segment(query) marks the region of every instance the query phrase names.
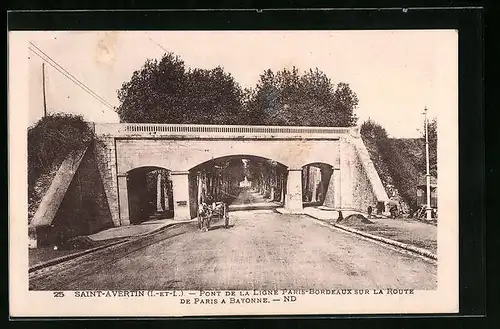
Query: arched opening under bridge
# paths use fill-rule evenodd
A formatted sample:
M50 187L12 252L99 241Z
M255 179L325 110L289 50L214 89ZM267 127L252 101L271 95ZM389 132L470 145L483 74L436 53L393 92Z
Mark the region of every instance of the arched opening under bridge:
M302 167L302 200L304 206L318 206L323 205L328 195L333 195L333 184L330 184L333 172L333 168L330 164L318 162L307 164Z
M148 220L174 218L174 213L173 200L172 181L170 175L170 171L164 168L152 166L135 168L127 172L127 182L128 198L129 216L130 224L139 224Z
M208 203L222 201L230 205L230 210L236 210L270 208L277 208L283 205L286 192L287 167L276 161L258 156L243 154L238 154L216 158L205 162L194 167L189 170L190 211L192 218L196 216L198 205L203 202Z

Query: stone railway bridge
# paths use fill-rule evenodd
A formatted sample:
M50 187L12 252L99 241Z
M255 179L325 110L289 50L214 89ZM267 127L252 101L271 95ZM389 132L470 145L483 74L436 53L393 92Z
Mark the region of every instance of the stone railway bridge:
M331 176L323 205L342 210L365 210L370 205L387 201L388 197L359 134L359 128L251 126L182 125L160 124L127 124L95 124L95 130L98 140L95 149L99 170L114 226L130 225L130 203L128 177L137 169L150 167L167 169L170 173L173 194L174 219L185 220L195 216L197 204L196 195L196 168L218 159L232 157L254 157L272 160L282 165L286 170L285 185L283 189L283 206L287 212L299 214L303 212L302 193L302 167L312 164L322 164L330 169Z

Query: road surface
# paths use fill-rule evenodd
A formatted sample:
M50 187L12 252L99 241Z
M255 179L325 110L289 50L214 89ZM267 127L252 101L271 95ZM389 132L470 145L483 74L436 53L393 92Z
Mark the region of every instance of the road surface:
M275 209L281 206L280 203L271 201L269 199L265 199L262 195L256 192L249 188L242 188L237 198L230 203L229 208L231 210L244 210L267 209Z
M262 195L256 192L249 188L241 188L238 197L234 200L232 201L231 205L253 204L270 203L269 200L265 199Z
M163 290L180 289L186 290L209 289L289 289L396 288L435 289L437 284L437 266L433 263L389 248L334 229L322 226L314 220L304 215L283 215L270 210L230 212L230 229L215 226L208 232L199 232L195 223L180 224L156 235L79 258L38 273L30 274L30 289L36 290L139 289Z

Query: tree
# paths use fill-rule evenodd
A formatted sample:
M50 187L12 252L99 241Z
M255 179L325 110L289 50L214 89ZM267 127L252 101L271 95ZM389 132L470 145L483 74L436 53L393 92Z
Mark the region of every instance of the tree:
M326 74L318 69L308 71L301 75L294 66L291 70L284 69L275 73L269 69L262 74L254 90L247 91L246 102L247 111L252 119L251 123L256 124L279 125L333 126L352 126L356 124L357 119L354 115L354 111L358 104L357 96L346 83L340 83L335 87Z
M275 73L271 70L265 70L255 88L242 90L234 78L219 66L211 70L201 69L187 69L183 61L172 53L167 53L159 60L148 60L140 70L134 72L130 80L124 83L118 93L120 104L118 111L121 122L182 123L219 124L305 125L310 126L354 126L357 120L354 113L358 103L357 96L345 82L334 86L326 75L318 69L308 71L301 75L294 66L291 70L285 69Z
M276 113L279 109L279 90L276 85L277 85L275 74L270 70L266 70L261 76L256 88L252 89L246 89L245 103L248 120L247 124L269 124L278 120L272 120L276 115Z
M184 123L217 124L238 124L241 116L244 116L243 109L243 92L232 76L228 73L224 72L221 67L217 67L211 70L195 69L188 72L187 77L186 96L185 103L186 109L189 113L189 117L185 118Z
M246 166L244 168L244 176L246 176L248 180L252 182L253 187L258 189L260 192L266 196L270 196L269 195L271 188L275 183L274 177L278 163L272 160L271 159L251 159L246 162Z
M363 122L363 123L360 128L360 134L366 139L375 141L375 142L383 140L386 140L388 137L386 130L379 124L370 119L366 120L368 121Z
M172 53L167 53L159 60L148 60L140 70L134 72L130 80L124 83L118 93L120 104L118 111L121 122L175 123L226 124L238 124L243 113L243 92L238 84L230 74L225 72L220 66L211 70L201 69L186 69L184 62Z
M120 104L118 108L118 113L122 122L155 123L181 123L186 117L183 104L185 99L186 73L184 63L180 58L170 53L163 56L159 62L156 60L147 60L143 67L139 71L135 71L129 81L124 83L118 93Z

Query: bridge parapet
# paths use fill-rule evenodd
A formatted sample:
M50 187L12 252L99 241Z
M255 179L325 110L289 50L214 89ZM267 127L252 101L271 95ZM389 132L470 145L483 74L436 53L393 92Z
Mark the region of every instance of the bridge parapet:
M232 125L223 125L157 124L127 123L120 123L118 124L95 124L95 131L97 135L105 135L117 137L165 137L169 136L204 137L212 137L232 139L235 138L289 138L312 139L320 138L323 139L337 139L341 136L350 135L356 127L308 127L286 126L254 126Z

